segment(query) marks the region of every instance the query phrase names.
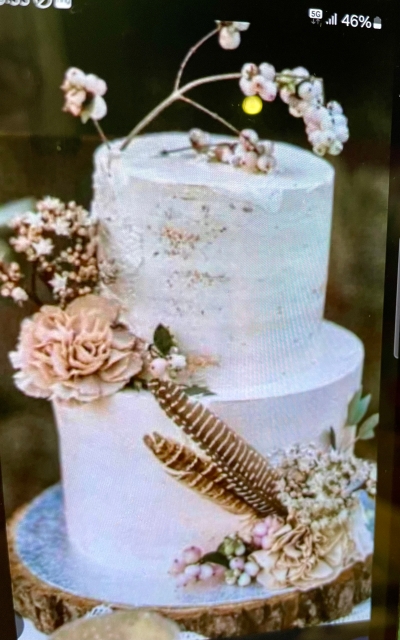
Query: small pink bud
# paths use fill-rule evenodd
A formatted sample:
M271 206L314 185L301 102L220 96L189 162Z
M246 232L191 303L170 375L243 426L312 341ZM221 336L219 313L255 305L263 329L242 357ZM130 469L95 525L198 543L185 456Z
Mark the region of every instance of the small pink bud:
M193 582L194 582L194 579L184 574L180 574L179 576L178 574L176 581L176 585L179 587L184 587Z
M267 535L262 538L262 548L265 550L269 550L272 546L272 540L270 536L268 535Z
M254 536L253 541L254 546L258 547L256 548L261 548L262 544L262 537L258 536Z
M261 537L267 534L268 530L268 525L266 521L264 520L265 521L259 522L254 526L253 533L256 536L261 536Z
M182 559L175 559L171 567L170 572L171 574L176 576L177 575L181 574L184 570L186 566Z
M193 546L186 548L183 552L182 557L186 565L195 564L200 561L201 558L203 554L202 555L202 551L199 547Z
M167 369L168 363L165 359L161 358L155 358L151 363L149 367L150 372L154 377L155 378L161 378L165 373Z
M235 557L229 562L230 569L234 570L238 569L239 570L243 570L245 565L245 562L243 558L239 557Z

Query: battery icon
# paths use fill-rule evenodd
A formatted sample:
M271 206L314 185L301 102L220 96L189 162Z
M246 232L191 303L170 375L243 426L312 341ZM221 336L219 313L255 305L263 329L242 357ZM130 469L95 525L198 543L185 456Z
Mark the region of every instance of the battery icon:
M376 29L381 29L382 27L382 22L380 18L379 17L375 17L373 21L373 28Z

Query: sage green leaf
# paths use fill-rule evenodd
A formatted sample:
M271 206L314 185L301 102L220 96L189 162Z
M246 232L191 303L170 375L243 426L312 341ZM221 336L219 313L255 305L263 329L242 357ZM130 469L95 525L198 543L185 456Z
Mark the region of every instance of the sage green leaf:
M354 424L352 417L354 414L356 410L359 401L360 401L362 394L362 387L360 387L360 389L355 393L348 406L347 419L346 424L350 425Z
M174 345L173 338L168 328L161 324L156 328L153 339L154 344L157 349L163 356L167 356Z
M229 561L227 557L223 554L217 551L215 552L208 553L203 556L200 561L202 564L207 563L209 563L218 564L227 568L229 568Z
M379 422L379 414L375 414L366 419L360 427L358 434L358 438L362 440L366 440L371 439L375 436L375 429Z
M358 402L351 407L351 412L349 408L348 419L348 424L353 425L358 424L365 416L368 410L369 405L371 400L371 395L369 394L363 398L359 399Z

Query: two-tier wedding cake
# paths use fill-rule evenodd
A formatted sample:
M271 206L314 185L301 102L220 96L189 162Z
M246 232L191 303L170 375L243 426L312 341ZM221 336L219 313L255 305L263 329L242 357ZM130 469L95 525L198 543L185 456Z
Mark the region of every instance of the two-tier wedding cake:
M207 386L214 393L205 402L262 454L299 442L317 442L328 428L340 429L346 418L347 405L360 386L364 347L353 334L323 319L330 242L334 170L326 161L291 145L277 144L278 171L269 177L234 171L230 166L209 164L192 151L161 157L162 149L183 147L187 138L182 134L156 134L139 137L125 153L104 146L96 153L93 211L102 223L104 250L114 259L120 276L113 292L123 304L135 334L150 337L158 323L169 325L187 354L209 356L216 364L205 371ZM152 430L176 438L177 429L162 412L149 392L126 391L84 406L56 402L55 409L60 432L66 517L71 543L97 561L138 571L167 571L178 550L197 540L210 550L218 539L239 529L239 519L180 486L154 463L142 440Z
M281 628L336 618L367 597L372 538L362 505L375 493L375 465L354 455L354 442L374 437L377 415L366 417L371 396L362 396L363 345L354 334L324 319L334 191L334 169L321 155L339 155L349 136L346 117L337 101L325 103L323 83L302 67L277 72L271 64L246 63L240 72L204 77L182 85L182 75L192 54L215 34L224 49L236 48L249 23L217 21L216 28L189 51L179 70L171 95L142 120L125 140L109 142L99 123L107 111L105 81L72 67L64 78L65 112L94 122L104 142L94 157L93 199L90 213L75 203L45 197L33 210L13 220L11 246L33 266L31 277L24 282L18 263L0 264L1 294L22 305L29 297L39 311L23 322L17 349L11 355L17 387L29 395L52 400L60 439L64 518L72 567L80 567L82 595L131 606L160 607L195 630L214 635L273 628L276 614ZM303 119L314 154L292 145L261 140L251 128L241 131L185 94L204 83L237 79L243 93L269 102L279 96L294 116ZM163 109L179 99L203 111L235 133L235 137L212 136L196 128L189 133L141 133ZM42 304L36 284L39 279L52 295L53 304ZM249 628L248 615L262 618ZM121 601L120 583L128 584Z

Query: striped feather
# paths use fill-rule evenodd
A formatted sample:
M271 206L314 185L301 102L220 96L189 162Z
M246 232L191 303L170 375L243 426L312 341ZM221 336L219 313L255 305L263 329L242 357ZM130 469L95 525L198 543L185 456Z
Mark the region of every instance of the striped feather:
M276 486L277 475L274 470L265 459L242 438L231 429L220 419L200 403L190 399L178 385L165 381L155 380L148 384L150 389L167 415L195 442L200 446L230 482L230 489L256 511L261 515L267 515L274 512L284 514L286 510L278 498Z
M163 465L168 473L181 483L199 493L204 497L217 504L227 511L237 515L257 516L256 512L230 490L230 484L225 475L219 471L215 463L199 456L187 447L171 439L165 438L157 433L143 437L146 445Z

